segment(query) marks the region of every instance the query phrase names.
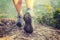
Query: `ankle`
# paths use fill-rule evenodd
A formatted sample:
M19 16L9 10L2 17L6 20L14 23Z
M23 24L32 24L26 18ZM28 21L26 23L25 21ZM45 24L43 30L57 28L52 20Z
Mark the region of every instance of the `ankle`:
M18 18L22 18L23 16L23 14L22 13L18 13L17 17L18 15Z
M26 12L30 14L33 19L35 16L33 8L27 8Z
M17 22L21 22L22 16L23 15L18 14L17 17Z
M29 13L31 12L31 8L27 8L26 12L30 12Z

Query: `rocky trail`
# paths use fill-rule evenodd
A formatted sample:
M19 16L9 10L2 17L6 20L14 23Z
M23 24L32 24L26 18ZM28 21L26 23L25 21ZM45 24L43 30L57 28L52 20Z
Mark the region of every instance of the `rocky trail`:
M25 27L20 28L16 26L16 22L13 20L9 20L3 19L1 20L0 21L0 27L3 27L5 30L5 34L9 37L10 37L14 40L60 40L60 30L54 28L46 25L42 25L38 23L33 24L36 26L32 27L35 29L34 30L32 34L29 34L25 33L23 28Z

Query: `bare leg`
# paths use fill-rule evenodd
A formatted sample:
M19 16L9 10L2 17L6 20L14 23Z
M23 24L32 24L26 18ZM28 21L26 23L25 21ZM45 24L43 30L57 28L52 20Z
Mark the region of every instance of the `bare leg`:
M22 26L22 22L21 24L22 20L22 14L23 16L22 11L22 0L13 0L15 6L18 13L17 25L17 26L21 27Z
M24 0L26 1L26 5L28 9L29 8L33 9L34 0Z
M14 4L19 15L22 15L22 0L13 0Z
M27 12L30 12L31 16L34 17L33 9L34 5L34 0L25 0L27 8Z

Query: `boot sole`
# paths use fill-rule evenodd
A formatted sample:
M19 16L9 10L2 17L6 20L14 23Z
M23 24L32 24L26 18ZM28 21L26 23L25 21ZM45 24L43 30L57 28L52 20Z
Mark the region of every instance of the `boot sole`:
M33 32L32 21L31 17L29 13L26 13L23 18L25 22L25 24L24 29L26 33L32 33Z

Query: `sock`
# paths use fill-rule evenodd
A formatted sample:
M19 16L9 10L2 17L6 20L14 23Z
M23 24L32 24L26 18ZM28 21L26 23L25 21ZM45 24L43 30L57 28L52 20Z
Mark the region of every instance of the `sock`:
M22 15L18 14L17 21L17 22L21 22L22 18Z
M29 8L27 8L26 12L30 13L30 14L33 18L35 15L33 9Z
M26 8L28 9L25 11L30 13L31 11L31 9L30 8Z

